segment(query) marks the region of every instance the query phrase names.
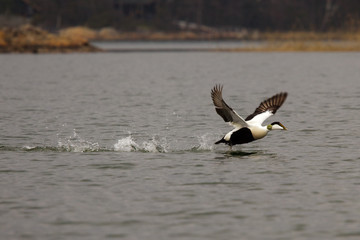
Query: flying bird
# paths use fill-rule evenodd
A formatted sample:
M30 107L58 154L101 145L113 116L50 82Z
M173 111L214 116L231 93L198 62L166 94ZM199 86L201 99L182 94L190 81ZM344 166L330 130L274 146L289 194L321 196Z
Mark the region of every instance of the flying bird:
M235 128L226 134L223 138L216 142L214 144L224 143L230 146L230 150L233 145L248 143L263 138L272 130L287 130L285 126L279 122L274 122L266 126L262 126L262 123L269 117L275 114L285 101L287 97L287 92L281 92L261 102L260 104L253 113L244 119L231 108L223 99L222 95L223 85L215 85L211 92L212 101L214 102L216 112L227 122Z

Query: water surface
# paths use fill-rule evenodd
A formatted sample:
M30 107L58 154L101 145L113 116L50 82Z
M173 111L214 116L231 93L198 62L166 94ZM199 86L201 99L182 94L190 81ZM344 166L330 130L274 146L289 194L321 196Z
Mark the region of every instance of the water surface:
M358 239L360 235L360 158L358 149L360 130L359 110L360 82L359 53L233 53L211 52L137 52L131 53L59 54L30 55L26 54L0 55L0 130L0 239ZM216 82L224 84L224 98L243 117L253 112L261 101L280 91L286 91L290 94L282 108L268 122L279 121L290 130L272 132L263 140L234 148L230 153L227 146L212 144L231 129L216 113L210 98L210 90Z

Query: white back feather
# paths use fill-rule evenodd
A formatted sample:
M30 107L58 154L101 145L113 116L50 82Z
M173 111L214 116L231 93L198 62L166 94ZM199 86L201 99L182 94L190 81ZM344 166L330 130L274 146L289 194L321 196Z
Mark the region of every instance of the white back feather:
M257 125L257 126L262 124L266 119L273 115L273 114L270 110L266 111L262 113L257 115L250 120L246 122L250 125Z

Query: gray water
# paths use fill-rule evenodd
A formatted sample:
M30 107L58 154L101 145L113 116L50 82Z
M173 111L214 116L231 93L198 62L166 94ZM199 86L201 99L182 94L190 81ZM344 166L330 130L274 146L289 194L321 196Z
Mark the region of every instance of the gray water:
M360 53L265 53L177 52L137 53L52 54L36 55L18 54L0 55L0 239L218 239L360 239L360 157L359 153L360 117ZM231 153L226 146L212 144L231 129L215 112L210 96L210 89L217 83L224 83L224 98L242 117L252 113L261 101L280 91L289 91L288 99L278 112L264 123L280 121L290 130L271 132L262 140L233 148Z
M228 40L230 41L117 41L103 42L105 41L95 42L97 41L92 42L93 45L107 51L129 52L146 51L204 51L225 49L244 48L253 48L261 46L265 44L264 42L260 41L234 41Z

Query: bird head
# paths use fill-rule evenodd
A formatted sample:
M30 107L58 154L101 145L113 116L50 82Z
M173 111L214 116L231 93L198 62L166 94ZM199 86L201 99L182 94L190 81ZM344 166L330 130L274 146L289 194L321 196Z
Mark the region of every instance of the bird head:
M267 124L267 129L270 130L287 130L287 129L284 125L279 122L274 122L272 123L268 125Z

